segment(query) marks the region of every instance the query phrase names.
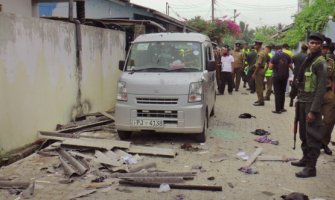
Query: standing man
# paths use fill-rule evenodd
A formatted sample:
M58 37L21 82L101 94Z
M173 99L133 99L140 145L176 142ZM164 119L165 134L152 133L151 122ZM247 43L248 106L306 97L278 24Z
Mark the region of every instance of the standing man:
M293 101L297 95L298 90L297 89L295 86L296 85L291 83L295 82L295 80L299 71L300 67L303 63L305 60L307 56L307 52L308 48L306 44L302 44L300 53L297 54L293 56L292 60L294 65L293 76L294 74L293 80L290 84L291 88L290 95L290 107L294 106L293 105Z
M248 44L245 42L243 46L242 52L244 55L244 65L242 73L243 87L244 88L246 88L247 78L248 64L247 59L249 52L250 54L250 49L248 48Z
M221 86L219 91L221 95L223 95L225 90L225 85L228 84L228 93L231 95L233 91L233 76L232 76L234 60L233 56L229 54L229 46L227 45L222 48L222 52L221 63L222 63L221 68Z
M214 53L215 58L216 74L217 92L218 91L220 91L221 79L220 74L221 76L221 55L222 57L221 53L221 49L218 47L217 47Z
M287 111L284 107L285 103L285 94L287 83L289 76L289 69L293 70L292 64L292 60L290 56L282 51L281 52L281 48L279 48L279 49L271 60L269 67L271 69L273 69L273 81L275 100L275 110L271 112L278 114L282 113Z
M326 94L324 96L324 103L322 107L323 121L325 125L324 127L324 131L323 146L324 152L328 155L332 155L332 151L331 150L328 146L330 142L331 138L331 135L334 127L335 121L335 94L332 90L332 86L334 82L335 68L334 60L332 59L330 53L329 55L329 50L331 43L331 39L329 38L325 38L322 49L322 54L326 60L327 64L327 85L326 83L327 90Z
M310 52L307 57L306 60L299 70L296 81L298 89L298 99L296 113L299 123L299 134L301 141L301 148L304 156L299 161L291 162L291 165L299 167L304 167L302 171L296 173L296 177L302 178L315 177L316 175L316 165L322 145L323 134L321 130L323 129L322 114L321 115L323 99L326 91L326 79L327 67L325 59L321 54L322 44L324 37L321 33L311 33L309 37L308 47Z
M262 46L262 42L260 41L256 41L255 44L255 49L257 52L257 56L255 66L255 70L252 76L252 77L255 81L256 91L258 99L253 105L256 106L264 106L264 93L263 95L264 89L264 83L265 69L267 54L267 52L261 50Z
M240 42L236 42L235 44L235 48L233 52L232 51L232 55L234 58L234 63L233 67L234 67L233 75L233 79L235 90L236 91L240 90L239 89L241 79L243 71L245 56L244 58L244 54L241 50L241 44Z
M269 62L268 60L266 66L265 71L266 87L266 92L264 100L269 102L272 91L273 81L273 70L269 68L269 64L271 59L273 56L272 52L271 51L272 47L270 46L266 46L265 48L266 52L269 52L268 55Z
M247 81L249 86L250 92L251 93L255 93L256 90L255 85L255 80L252 76L255 70L255 66L257 55L257 53L254 46L252 44L251 49L247 57L248 66L247 77Z

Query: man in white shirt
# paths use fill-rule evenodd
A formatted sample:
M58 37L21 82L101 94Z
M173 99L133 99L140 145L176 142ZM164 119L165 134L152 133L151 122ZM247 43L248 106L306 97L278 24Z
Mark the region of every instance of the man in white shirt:
M219 88L220 95L223 95L225 90L225 85L228 84L228 93L231 94L232 94L234 85L233 84L233 78L232 76L234 59L232 55L229 54L229 46L227 45L222 48L222 52L221 63L222 63L221 68L221 81L220 90Z

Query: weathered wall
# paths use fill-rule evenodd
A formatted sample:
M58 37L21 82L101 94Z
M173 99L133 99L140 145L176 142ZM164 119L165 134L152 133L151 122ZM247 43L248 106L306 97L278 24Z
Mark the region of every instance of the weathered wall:
M31 17L32 15L32 4L31 0L0 0L0 4L2 4L2 11L5 12L14 13L17 15L25 16L27 17Z
M83 63L82 70L78 71L76 65L76 51L75 28L74 24L35 18L24 18L9 14L0 13L0 111L0 152L6 152L23 146L36 140L37 130L54 130L56 123L66 123L71 120L72 115L78 113L77 108L83 108L84 112L93 112L111 109L115 105L116 85L119 74L117 67L118 60L124 58L125 37L123 32L102 29L92 27L82 26L82 53ZM79 89L82 97L77 102L77 96ZM83 77L79 85L78 77Z

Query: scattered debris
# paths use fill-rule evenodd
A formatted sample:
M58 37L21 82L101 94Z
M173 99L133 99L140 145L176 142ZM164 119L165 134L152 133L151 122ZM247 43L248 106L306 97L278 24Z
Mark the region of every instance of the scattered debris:
M239 168L239 171L249 174L253 174L258 173L257 170L254 169L250 167L260 154L261 154L263 150L260 146L259 148L257 148L253 154L249 158L241 168Z
M248 160L249 158L249 157L244 151L240 151L237 153L237 157L238 156L243 160Z
M97 177L97 178L92 180L91 182L94 183L99 183L104 182L105 178L106 177Z
M130 181L145 183L169 183L167 184L176 183L180 183L185 182L184 178L182 177L122 177L122 179Z
M71 178L67 178L69 179L64 179L59 181L59 183L64 184L70 184L74 182L75 181Z
M118 188L120 187L116 188L116 191L128 193L132 193L132 191L124 187L120 188Z
M291 161L298 160L298 159L285 156L277 156L265 155L261 155L263 156L258 156L257 159L259 161L278 161L287 162Z
M128 151L126 152L133 153L141 154L152 155L160 156L175 157L176 155L176 151L174 149L162 148L153 147L139 146L131 145L128 149Z
M199 185L191 185L175 184L171 184L169 185L171 189L181 189L198 190L216 191L222 191L222 186L217 186ZM123 185L127 185L141 187L152 187L156 188L160 187L160 184L154 183L145 183L130 181L121 180L120 179L119 184Z
M274 140L267 137L267 135L263 135L265 136L262 136L254 140L260 143L270 143L268 144L278 145L279 143L279 141L278 140Z
M270 135L270 132L267 131L263 129L256 129L256 130L251 132L252 134L262 136L266 135Z
M187 197L183 194L180 194L176 195L176 196L175 200L185 200L186 198Z
M30 186L30 182L18 181L2 180L0 182L0 188L3 189L25 189L29 187Z
M162 183L159 188L158 192L167 192L171 190L170 186L168 185L170 184Z
M114 122L115 120L114 116L111 115L106 112L99 112L106 117L107 117L113 120Z
M192 144L188 143L184 143L183 146L182 144L180 148L185 150L188 151L198 151L201 149L198 147L193 147Z
M206 179L213 181L211 180L215 180L215 177L213 176L209 177Z
M100 182L94 183L90 183L83 186L87 189L96 189L105 188L110 186L116 181L111 180L113 181Z
M230 182L228 182L228 186L231 188L234 188L234 185Z
M243 113L239 115L239 118L245 119L256 118L256 116L254 116L249 113Z
M220 162L224 160L227 160L228 158L228 157L225 153L221 153L219 154L214 154L214 155L210 157L210 162Z
M156 163L152 162L149 163L137 166L132 167L129 169L129 173L130 171L131 173L141 171L143 169L155 168L157 167Z
M293 192L288 195L282 195L281 198L285 200L309 200L309 197L306 195L302 193L294 192Z
M262 192L262 193L268 196L274 196L275 194L271 192L265 191Z
M197 174L194 172L153 172L151 173L117 173L111 174L111 177L114 178L134 177L181 177L186 178L193 177Z
M70 196L69 199L71 200L75 200L77 198L86 197L91 194L95 193L97 190L95 189L91 189L93 190L85 190L76 194Z
M59 157L63 167L65 175L69 177L70 177L75 174L80 176L84 174L89 170L88 165L84 164L84 162L82 161L80 161L75 158L70 154L64 150L62 149L61 149L57 151L60 155L60 157Z
M23 191L22 190L21 197L24 199L31 199L34 195L35 186L35 182L31 182L28 188Z
M66 138L62 143L62 145L78 146L83 147L88 147L98 149L103 149L110 150L116 147L126 149L130 147L130 142L121 141L106 139L98 139L86 138L74 139L70 138Z

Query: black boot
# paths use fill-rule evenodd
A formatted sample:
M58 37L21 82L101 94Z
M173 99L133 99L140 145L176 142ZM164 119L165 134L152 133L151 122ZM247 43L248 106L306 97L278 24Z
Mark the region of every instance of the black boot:
M292 167L293 166L300 167L306 167L306 161L304 159L300 159L302 160L296 161L291 162Z
M301 171L296 173L295 176L299 178L304 178L315 177L316 175L316 168L314 167L306 167Z
M324 152L324 153L328 155L332 155L332 150L326 145L323 146Z

